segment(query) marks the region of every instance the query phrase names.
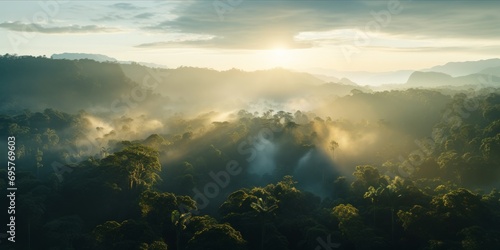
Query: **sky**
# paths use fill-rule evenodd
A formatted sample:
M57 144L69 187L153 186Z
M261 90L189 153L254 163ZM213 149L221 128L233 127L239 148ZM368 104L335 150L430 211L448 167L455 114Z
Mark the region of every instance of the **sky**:
M278 67L300 70L316 68L344 71L367 71L374 72L423 69L453 61L470 61L500 57L500 1L468 1L388 0L384 1L304 0L273 1L268 0L165 0L155 1L0 1L0 54L49 55L66 52L103 54L120 60L156 63L170 67L189 66L210 68L221 70L236 68L250 71Z

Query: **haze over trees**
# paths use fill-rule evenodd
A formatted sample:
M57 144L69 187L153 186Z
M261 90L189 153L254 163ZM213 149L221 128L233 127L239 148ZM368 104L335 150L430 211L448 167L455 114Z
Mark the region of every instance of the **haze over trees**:
M199 68L155 69L140 65L88 60L60 60L37 57L0 56L0 135L16 137L17 235L16 245L1 245L7 249L281 249L286 250L319 249L328 246L332 249L500 249L500 92L497 78L487 78L489 85L479 81L466 86L433 84L425 88L400 88L396 90L376 91L364 86L333 82L327 83L309 74L278 69L250 72L236 70L220 71ZM0 172L0 189L6 190L8 181L4 167ZM424 81L433 73L414 73L419 81ZM3 215L1 223L8 224Z

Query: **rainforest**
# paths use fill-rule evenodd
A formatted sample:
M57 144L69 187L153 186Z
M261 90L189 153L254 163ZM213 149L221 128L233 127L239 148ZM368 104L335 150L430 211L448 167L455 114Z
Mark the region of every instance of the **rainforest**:
M494 249L499 246L500 195L498 191L500 175L500 94L497 85L450 88L414 88L373 91L368 88L338 83L320 83L310 75L278 69L250 72L233 70L219 71L197 68L155 69L135 64L127 65L89 60L64 60L6 55L0 58L2 80L2 113L0 120L3 149L7 155L8 136L15 137L16 249L324 249L460 249ZM247 98L258 94L260 88L244 82L255 82L265 85L277 80L283 83L265 99ZM1 190L7 190L9 181L8 169L1 169ZM200 94L194 86L212 83L208 90ZM221 94L230 82L241 83L231 91ZM310 107L306 110L296 109L298 103ZM114 102L120 102L121 108L113 109ZM9 217L1 217L5 226Z

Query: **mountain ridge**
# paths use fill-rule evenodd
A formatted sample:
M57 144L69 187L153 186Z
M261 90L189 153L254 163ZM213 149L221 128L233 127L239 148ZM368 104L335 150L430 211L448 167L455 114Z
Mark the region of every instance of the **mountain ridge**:
M450 86L454 87L461 86L469 86L473 85L476 86L480 85L485 86L498 86L500 83L500 77L487 74L479 73L471 74L463 76L454 77L448 74L440 72L431 72L415 71L409 78L405 85L409 87L437 87Z
M471 74L478 73L483 70L489 68L496 67L500 67L500 58L492 58L488 59L473 61L453 62L449 62L443 65L439 65L428 68L419 71L424 71L431 72L429 71L438 72L442 72L454 77L470 75Z
M319 79L308 73L296 72L279 68L247 72L235 69L224 71L204 68L182 67L175 69L161 69L134 64L122 64L118 62L98 62L94 60L65 60L24 56L10 56L0 56L0 73L3 77L0 81L0 110L26 109L35 109L41 105L67 112L76 112L87 109L94 110L120 111L139 106L146 108L158 107L167 112L184 112L188 113L209 108L217 108L223 110L239 107L248 103L259 105L260 99L269 100L284 105L320 98L335 97L347 95L354 89L371 90L356 85L346 79L336 83L328 83ZM65 96L59 96L62 91ZM90 101L87 96L93 96Z
M457 85L472 80L467 76L473 74L482 74L500 77L500 58L491 58L482 60L472 61L450 62L428 68L417 70L401 70L382 72L354 71L340 71L332 69L313 68L304 70L288 69L286 70L302 72L309 74L326 83L330 82L343 84L360 86L365 85L373 86L394 85L401 84L403 88L409 81L415 83L414 72L437 72L446 74L452 77L466 77L457 82L456 78L451 85ZM167 66L153 63L126 61L120 61L114 58L105 55L85 53L71 53L67 52L59 54L53 54L51 58L58 59L66 59L71 60L88 59L100 62L117 62L121 64L137 64L153 68L168 68ZM445 86L438 81L436 86ZM434 79L435 75L431 80L435 82L439 79ZM229 70L220 70L221 73ZM449 79L442 79L446 81L452 81ZM428 84L422 83L426 86L432 86ZM258 70L248 72L257 72ZM474 84L474 80L473 82L468 84Z

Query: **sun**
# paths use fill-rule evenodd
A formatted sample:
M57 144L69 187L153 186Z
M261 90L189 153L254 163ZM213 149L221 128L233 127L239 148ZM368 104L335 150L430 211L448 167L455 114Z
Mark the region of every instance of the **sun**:
M273 55L273 56L278 57L282 57L286 56L287 52L288 51L284 48L274 48L276 49L272 49L271 51Z
M290 50L284 47L278 47L268 50L267 55L269 61L273 66L278 67L283 67L289 65L292 58L292 55Z

